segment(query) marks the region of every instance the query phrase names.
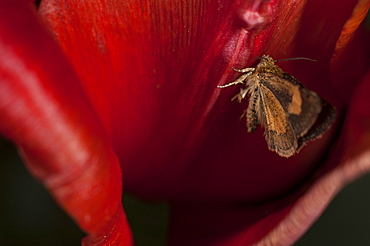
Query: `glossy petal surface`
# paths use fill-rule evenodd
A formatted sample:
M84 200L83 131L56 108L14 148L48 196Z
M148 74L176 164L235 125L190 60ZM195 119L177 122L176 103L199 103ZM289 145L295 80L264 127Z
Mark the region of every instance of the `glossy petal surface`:
M277 57L293 56L298 53L320 60L316 63L302 62L290 62L284 65L288 71L290 65L304 84L332 102L335 95L330 95L331 85L328 80L330 52L324 53L330 45L334 49L336 40L346 19L350 16L350 3L341 8L345 13L340 21L335 16L335 23L325 12L315 13L314 6L304 6L305 2L244 2L240 4L233 2L224 3L204 2L151 2L133 1L122 3L106 0L100 5L87 2L46 1L41 10L42 15L74 66L112 141L123 168L123 178L126 190L148 197L173 200L194 199L228 201L232 200L259 201L285 192L307 175L315 166L321 155L321 149L328 144L326 138L309 146L299 155L287 160L279 157L268 151L260 130L253 134L247 134L239 119L243 106L227 100L238 89L220 90L215 85L225 83L234 76L230 67L251 65L255 56L267 53ZM313 30L315 39L306 40L307 30L298 28L303 26L309 29L316 25L310 17L312 13L318 16L315 20L323 24L322 31ZM323 40L322 35L326 43L322 49L312 52L307 50ZM326 33L330 25L332 32ZM316 71L314 75L306 71Z
M68 59L66 60L53 43L50 53L46 51L52 42L49 36L46 46L34 38L29 40L35 44L20 41L39 36L32 32L2 29L0 33L9 33L7 42L19 41L21 64L28 67L19 71L12 71L23 67L2 62L4 73L12 81L20 81L19 87L4 82L4 98L0 107L1 113L9 118L0 126L1 132L17 143L24 150L32 172L46 184L61 203L85 230L94 234L84 243L91 244L98 243L105 227L111 236L106 242L131 242L123 213L118 202L121 192L120 173L116 155L122 170L123 189L140 197L170 201L173 205L170 245L249 245L254 243L283 245L294 242L318 216L338 190L347 182L368 170L366 159L368 137L366 103L362 101L368 89L365 75L369 70L369 57L365 50L364 33L354 33L368 9L368 1L335 1L336 11L332 11L334 1L142 1L77 1L43 0L38 13ZM301 56L312 58L318 62L294 61L279 63L282 68L338 108L338 122L320 139L308 144L298 155L288 159L282 158L269 151L260 128L253 134L246 132L245 122L238 120L248 103L239 104L229 100L239 91L237 87L222 89L216 88L233 80L238 75L230 68L254 66L256 57L267 54L277 59ZM79 197L95 212L107 211L108 215L87 221L83 211L68 207L75 203L68 196L77 189L74 185L86 184L78 194L88 191L88 197ZM56 190L66 179L78 179L60 193ZM42 78L30 83L30 70ZM7 15L3 20L15 25ZM345 114L346 105L351 105L349 113ZM52 53L54 62L48 62ZM97 191L97 196L91 195L91 191ZM351 64L354 59L358 65Z

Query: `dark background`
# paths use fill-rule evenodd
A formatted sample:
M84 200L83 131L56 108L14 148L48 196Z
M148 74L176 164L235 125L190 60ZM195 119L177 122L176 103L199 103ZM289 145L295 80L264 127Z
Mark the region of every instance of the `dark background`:
M13 146L7 141L0 138L0 246L49 246L79 245L84 233L79 230L71 220L55 203L43 187L29 175ZM345 245L370 245L370 174L345 187L330 205L323 215L303 237L295 245L301 246L310 245L320 246L334 245L338 246ZM164 204L148 204L140 201L130 196L125 196L123 202L129 220L135 235L135 239L138 246L156 246L165 245L166 239L166 231L168 220L168 207Z

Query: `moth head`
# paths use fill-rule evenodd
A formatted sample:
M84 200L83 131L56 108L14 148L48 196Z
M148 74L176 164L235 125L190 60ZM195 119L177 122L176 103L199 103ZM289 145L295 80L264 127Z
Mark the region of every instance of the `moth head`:
M262 57L258 57L255 59L259 59L261 60L259 64L259 65L263 66L270 65L274 64L275 60L271 57L267 55L263 55Z

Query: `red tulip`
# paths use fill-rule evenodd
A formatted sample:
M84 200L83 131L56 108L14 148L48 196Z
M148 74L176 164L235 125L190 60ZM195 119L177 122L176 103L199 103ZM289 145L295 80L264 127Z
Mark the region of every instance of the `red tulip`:
M152 1L148 0L126 1L103 0L99 1L43 0L37 9L30 0L0 1L0 133L16 144L33 175L43 183L60 205L88 235L82 242L86 245L132 245L132 237L121 203L122 190L143 198L168 201L171 205L169 245L285 245L294 243L319 216L336 193L346 184L370 170L370 104L368 100L370 89L369 51L364 29L359 27L369 8L369 0L331 1ZM305 56L318 62L300 61L281 62L277 64L336 107L338 112L336 124L320 139L309 143L300 153L286 160L268 150L261 127L254 133L247 133L245 125L238 120L247 104L229 101L238 92L237 86L224 89L216 88L233 80L239 75L230 68L252 67L256 57L267 54L276 59Z

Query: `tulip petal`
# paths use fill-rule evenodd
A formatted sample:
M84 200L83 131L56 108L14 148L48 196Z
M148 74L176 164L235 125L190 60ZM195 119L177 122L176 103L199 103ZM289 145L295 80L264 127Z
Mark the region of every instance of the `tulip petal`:
M291 245L315 222L335 196L345 185L370 171L370 116L368 94L370 90L370 72L354 95L355 99L350 108L348 124L346 126L346 135L338 149L337 153L344 152L345 154L340 162L340 155L334 156L328 163L326 170L319 170L313 174L312 186L300 196L301 192L308 187L303 186L297 191L286 197L265 203L251 205L241 204L228 205L216 204L199 204L189 203L175 204L172 213L169 245L282 245Z
M370 0L361 0L360 2L359 0L353 11L351 18L348 19L341 32L341 34L339 38L336 43L335 52L332 58L332 62L338 59L338 57L340 54L346 47L352 38L355 33L355 32L359 26L365 18L368 12L370 4Z
M62 53L51 37L40 24L36 16L36 12L31 2L9 1L1 1L0 6L0 132L17 145L31 173L41 181L64 209L89 236L85 241L89 245L102 245L111 241L125 245L132 245L132 237L121 204L121 173L118 161L107 140L97 117L83 91L75 74Z
M349 101L352 97L352 95L356 87L356 83L360 82L362 78L367 74L370 62L370 58L368 54L368 48L369 36L365 23L360 25L369 9L370 4L370 0L363 0L358 2L354 9L350 19L345 24L335 47L335 51L331 60L330 69L333 83L335 90L343 101ZM349 71L351 72L344 72Z
M285 160L269 152L260 130L253 134L247 134L239 122L244 106L229 101L238 88L220 90L216 86L231 80L236 75L230 67L237 65L251 64L255 55L275 49L279 50L291 46L294 40L291 36L297 35L300 20L288 16L299 16L305 2L301 1L291 5L274 1L259 1L254 6L250 0L241 3L230 1L224 3L184 2L121 1L85 2L48 0L41 3L40 14L79 74L83 86L110 137L123 169L123 179L127 191L146 197L160 199L175 199L198 198L215 200L240 199L257 200L283 193L310 172L321 155L323 147L328 145L332 135L328 134L303 150L301 155ZM328 72L324 71L319 79L309 81L320 95L327 94L331 85L327 81ZM315 69L323 65L328 67L331 53L326 53L325 60L320 63L300 63L298 71ZM345 22L344 16L331 34L329 45L335 47L335 36L340 34L340 25ZM258 188L252 190L243 188L253 184ZM276 50L275 55L290 54ZM284 30L275 38L276 29ZM303 44L304 31L299 32ZM321 31L318 37L329 35ZM231 163L230 168L225 169L225 163ZM304 22L309 23L306 15ZM271 21L275 18L278 25ZM263 21L259 24L259 15Z
M337 153L344 152L344 154L340 161L340 165L326 173L316 181L304 196L298 200L293 209L280 225L271 232L261 241L261 245L288 245L294 243L320 215L337 193L347 184L360 177L365 174L370 172L370 116L368 94L370 90L370 70L367 75L355 92L349 110L347 123L345 127L345 133L341 146L343 150ZM332 160L333 164L338 160Z
M295 192L284 198L264 203L258 203L254 205L237 204L233 206L216 204L210 204L178 203L174 205L171 224L170 245L289 245L294 243L320 215L333 198L347 183L369 171L370 167L369 154L369 119L370 119L368 98L370 78L369 74L352 98L357 98L356 103L351 105L351 109L357 113L349 113L349 122L346 131L345 147L341 146L336 147L335 155L313 174L310 181L303 185ZM364 71L369 71L367 59L359 59L358 63L365 66L361 73L352 80L360 82L356 78L364 77ZM366 46L362 42L356 49L366 50ZM352 43L358 44L357 40L352 40ZM368 57L368 53L364 53L364 57ZM340 153L346 153L343 157ZM331 42L332 47L335 42ZM349 154L353 152L357 155Z
M312 175L312 179L296 191L281 199L253 205L239 204L232 206L216 204L195 204L191 203L175 204L172 212L170 245L291 245L315 222L335 196L345 185L370 171L370 116L368 94L370 90L370 71L355 91L348 115L348 121L345 127L345 134L337 148L336 153L345 153L341 155L333 155L324 168L318 170Z
M318 59L318 63L291 65L282 65L287 72L294 71L308 87L333 103L341 111L350 99L336 96L331 83L330 62L342 30L357 1L338 2L336 11L332 11L332 1L230 1L213 3L197 1L189 2L114 1L88 2L45 0L40 7L40 13L78 74L80 81L74 78L67 88L73 88L80 82L83 88L71 89L76 99L61 111L63 125L73 125L69 131L76 130L77 121L82 125L73 136L87 144L86 153L101 153L103 163L111 163L103 171L117 183L117 162L110 146L102 143L92 146L87 143L112 142L123 169L123 180L128 191L146 197L174 201L170 244L178 245L223 245L294 242L318 216L336 192L353 177L359 174L357 167L350 176L342 166L353 167L351 160L367 167L359 156L366 152L366 126L354 133L354 137L347 137L352 146L341 146L328 150L333 137L340 126L340 122L320 140L308 146L298 155L288 160L280 158L267 150L261 131L249 135L236 123L245 105L237 106L228 101L236 90L222 91L215 86L231 80L234 64L251 65L254 57L264 53L279 56L293 54ZM30 161L31 168L41 179L50 175L47 167L37 171L33 165L38 157L47 158L25 148L26 144L21 145ZM84 122L96 122L95 111L102 122L104 130L98 125L82 124L74 112L82 112ZM68 102L67 91L51 94L62 98L51 102ZM97 176L93 164L91 170L87 168L87 178ZM89 99L94 110L78 103ZM341 166L339 150L347 150ZM8 125L3 132L16 142L18 138L7 132ZM99 236L94 235L84 242L99 241ZM67 151L73 161L81 159ZM356 118L363 111L354 111L352 118ZM54 121L42 120L50 127ZM77 177L85 165L77 168ZM360 123L364 124L368 118L366 114ZM60 134L54 134L52 139L60 139ZM125 220L118 211L118 221ZM344 75L350 74L352 70L343 70ZM103 131L108 133L109 141L105 139ZM57 173L64 168L55 165ZM357 127L350 119L348 123ZM114 231L113 238L120 232Z

